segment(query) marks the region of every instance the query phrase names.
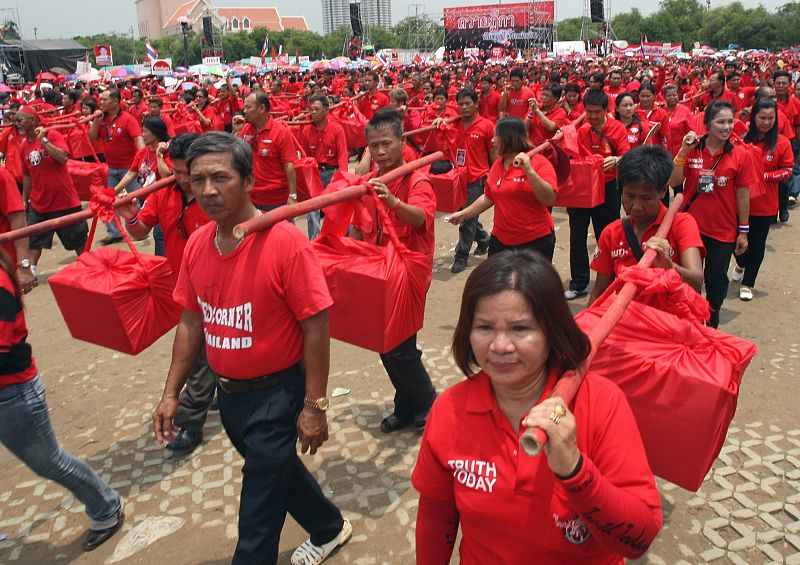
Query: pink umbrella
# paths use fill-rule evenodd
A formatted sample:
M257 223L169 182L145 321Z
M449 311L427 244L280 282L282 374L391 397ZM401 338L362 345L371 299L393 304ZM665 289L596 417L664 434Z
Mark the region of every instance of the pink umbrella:
M5 84L0 83L0 92L14 92L14 90Z
M323 59L323 60L316 61L312 63L311 68L317 70L329 69L333 68L331 61Z

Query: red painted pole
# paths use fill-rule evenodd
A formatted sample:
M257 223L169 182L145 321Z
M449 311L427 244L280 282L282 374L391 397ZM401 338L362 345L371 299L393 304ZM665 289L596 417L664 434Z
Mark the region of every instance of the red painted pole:
M367 189L366 185L356 185L332 193L317 196L300 203L283 206L265 213L235 226L233 232L234 236L241 239L249 234L266 230L277 222L302 215L330 205L357 198L366 193ZM383 175L375 178L387 184L393 182L409 174L415 170L431 164L442 159L444 155L440 151L404 164Z
M579 369L567 371L560 377L550 397L559 397L569 406L581 385L582 381L598 350L622 317L627 307L633 299L638 290L637 284L628 282L621 289L608 309L588 335L591 343L591 350L583 365ZM529 456L536 456L541 452L548 440L547 434L539 428L530 428L523 433L520 439L520 446ZM674 199L657 232L656 237L665 238L669 232L676 213L681 209L683 202L683 194L677 194ZM647 268L651 266L657 255L656 250L648 249L638 263L640 267Z

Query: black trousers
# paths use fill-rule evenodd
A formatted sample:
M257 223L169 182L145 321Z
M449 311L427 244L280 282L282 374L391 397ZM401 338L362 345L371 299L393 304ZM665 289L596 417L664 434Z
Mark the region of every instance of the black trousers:
M455 255L456 259L461 259L466 260L470 252L473 243L484 244L488 243L489 239L489 235L485 230L478 218L471 218L463 222L459 227L459 240L456 246ZM484 194L485 177L467 185L467 199L462 209L467 207Z
M243 477L239 510L239 538L232 561L234 565L277 564L280 535L287 512L310 534L312 543L319 546L334 539L342 529L343 521L340 511L325 497L315 479L304 466L296 451L297 432L296 422L303 405L305 386L304 370L298 368L296 377L274 387L254 392L231 394L219 391L220 414L223 425L233 445L244 458Z
M599 241L600 236L605 227L615 220L620 218L620 199L616 179L605 183L605 202L593 208L567 208L570 231L570 279L569 290L582 290L588 287L590 281L589 258L587 243L588 231L590 220L592 225L596 241Z
M174 420L174 424L179 427L194 432L202 432L216 387L215 380L215 375L208 364L205 347L202 347L200 356L191 371L179 398L179 403Z
M394 399L395 403L394 413L398 418L407 419L416 414L423 414L429 411L436 396L436 393L429 376L421 360L421 352L416 345L416 333L409 338L388 352L380 355L382 363L396 391Z
M556 241L554 232L551 232L550 234L523 244L512 246L508 246L504 244L493 235L490 237L489 244L488 253L490 257L495 254L510 249L529 249L541 253L548 261L552 262Z
M719 313L728 291L729 281L727 273L731 257L735 249L735 243L724 242L702 235L702 241L706 249L706 256L704 268L704 276L706 296L711 308L710 326L715 328L719 327Z
M743 254L738 256L734 256L737 264L740 268L744 268L745 272L741 284L752 289L755 285L757 276L765 255L765 248L771 224L775 216L750 216L749 219L750 230L748 236L748 250Z

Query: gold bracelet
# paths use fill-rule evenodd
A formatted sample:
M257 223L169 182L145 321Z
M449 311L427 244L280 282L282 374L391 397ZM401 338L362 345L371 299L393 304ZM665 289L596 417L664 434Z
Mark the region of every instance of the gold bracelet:
M673 160L674 165L679 166L684 166L686 163L686 159L687 158L676 155Z

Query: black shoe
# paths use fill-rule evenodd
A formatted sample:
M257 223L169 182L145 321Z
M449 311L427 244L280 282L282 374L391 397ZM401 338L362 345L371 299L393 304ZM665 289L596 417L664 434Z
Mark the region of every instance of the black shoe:
M415 414L414 419L414 427L417 432L423 432L425 428L428 415L429 411L421 414Z
M789 218L789 213L787 209L781 209L779 213L779 221L783 223L788 222Z
M99 241L100 245L104 246L116 243L123 241L123 237L122 236L110 237L112 236L107 236Z
M453 263L450 269L451 273L456 274L464 271L467 267L467 259L456 258Z
M401 418L393 413L383 419L380 425L380 428L383 433L392 433L404 429L409 426L414 422L414 418Z
M114 535L123 525L125 517L124 510L120 515L117 523L113 526L109 528L98 530L93 530L91 528L82 544L83 551L92 551L104 543Z
M478 243L475 250L474 251L474 256L477 256L475 257L486 255L488 252L489 247L489 243L487 242L483 242L485 243Z
M217 394L216 393L212 401L209 406L209 410L214 411L219 411L219 398Z
M202 431L198 432L194 432L187 429L182 429L175 439L167 444L166 448L174 452L189 453L195 450L199 446L202 441L203 437Z

